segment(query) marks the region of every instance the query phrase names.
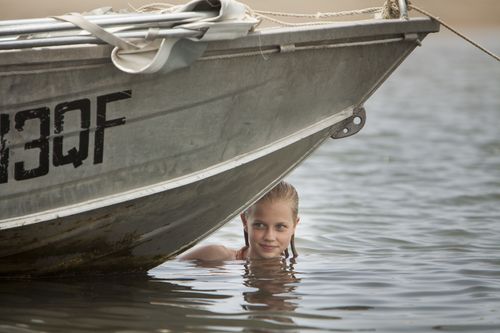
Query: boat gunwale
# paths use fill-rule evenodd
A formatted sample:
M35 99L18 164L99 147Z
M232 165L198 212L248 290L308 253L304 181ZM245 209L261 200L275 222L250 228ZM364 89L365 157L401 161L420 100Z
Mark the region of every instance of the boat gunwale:
M403 36L410 33L430 33L439 31L440 23L432 19L419 17L408 20L393 19L387 20L376 19L355 21L346 21L335 23L310 26L286 27L269 28L252 32L246 36L238 39L210 42L205 53L216 53L226 50L262 49L263 48L283 45L331 41L368 39L372 37L379 38L383 36ZM110 63L110 54L113 47L109 45L82 44L84 45L72 45L43 47L28 49L0 50L0 76L1 78L4 66L38 64L73 61L86 61L100 59L106 59L103 63ZM51 59L49 63L46 59Z

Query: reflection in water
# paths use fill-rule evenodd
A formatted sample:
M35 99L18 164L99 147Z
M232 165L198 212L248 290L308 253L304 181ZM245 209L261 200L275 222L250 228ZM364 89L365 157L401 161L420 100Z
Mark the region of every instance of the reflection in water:
M479 333L499 332L500 266L500 130L500 96L499 92L500 68L458 40L431 36L407 61L369 102L366 109L374 111L371 121L361 133L345 141L327 143L288 178L303 196L298 244L301 255L294 267L275 265L267 266L258 262L225 262L212 267L198 266L188 262L171 261L151 271L149 276L124 275L116 277L62 280L12 281L0 280L0 332L121 332L238 332L243 330L258 332L436 332L445 331ZM237 247L241 245L241 223L237 221L220 229L207 242ZM500 52L499 30L477 36Z
M262 260L256 259L246 261L222 262L213 262L193 261L198 269L207 269L206 273L212 277L221 274L228 276L237 271L239 279L233 279L233 300L239 304L244 311L240 313L232 313L228 316L242 318L246 321L241 322L244 332L295 332L305 327L296 324L292 318L299 305L300 298L294 293L301 279L297 278L294 269L295 261L278 258ZM220 322L227 326L227 319L218 314L217 318L226 319Z
M295 277L293 268L294 262L290 262L280 259L274 260L253 260L245 264L244 285L248 287L256 288L256 291L244 292L244 299L248 304L243 307L248 310L294 311L297 307L298 297L291 294L296 288L301 279Z
M242 292L246 304L242 306L246 310L252 311L250 318L288 324L295 324L290 314L298 307L299 297L292 294L300 280L294 276L294 261L287 262L286 260L278 258L275 260L251 260L245 264L244 285L247 287L255 288L256 290ZM245 332L261 332L266 331L259 328L247 328Z
M159 274L154 277L147 275L130 275L43 280L0 280L0 332L68 332L120 332L124 331L143 332L219 332L241 330L248 332L295 331L300 328L291 318L298 305L299 297L293 295L299 281L294 275L293 263L282 261L256 260L245 263L237 262L208 265L194 265L190 263L180 263L166 274ZM227 304L236 302L243 310L238 311L233 308L227 311ZM219 276L224 276L224 284L217 288L213 288Z
M200 328L191 331L212 331L202 327L211 321L203 319L212 313L199 305L207 305L230 296L219 293L198 292L190 287L152 279L146 275L126 275L113 278L108 277L100 279L92 278L86 279L15 281L0 281L0 332L8 331L31 332L102 332L129 331L140 332L185 331L187 325Z

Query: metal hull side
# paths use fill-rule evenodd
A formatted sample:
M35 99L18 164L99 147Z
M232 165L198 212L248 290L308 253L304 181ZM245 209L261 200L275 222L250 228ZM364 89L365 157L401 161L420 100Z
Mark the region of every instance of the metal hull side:
M413 40L394 43L381 43L275 54L265 58L258 56L199 61L190 67L167 75L128 75L120 72L108 62L102 62L102 48L80 48L81 52L91 52L95 58L83 59L73 48L59 49L60 54L50 62L43 62L43 55L52 55L53 49L32 51L30 61L20 65L19 60L26 60L26 53L6 54L0 65L0 111L4 128L2 156L9 160L0 184L0 230L6 221L102 198L195 173L272 143L344 110L361 104L416 45ZM323 37L332 39L335 32L344 39L355 33L361 33L364 41L397 33L397 27L423 34L435 28L433 24L417 21L414 26L397 23L362 26L307 29L297 31L296 35L289 32L272 33L261 37L262 48L294 42L294 38L303 43L315 43ZM256 44L255 35L245 39L211 45L211 52L228 52L236 46L242 48Z
M44 274L83 271L92 272L146 270L163 262L177 253L191 246L197 241L229 220L261 195L273 184L291 170L329 136L331 130L327 128L272 153L213 176L202 179L197 182L159 193L65 218L8 229L0 233L0 275L21 275Z
M28 275L83 271L91 272L145 270L155 266L191 246L241 211L283 177L327 138L335 125L352 115L352 110L363 103L417 45L415 40L439 29L434 21L418 19L406 22L395 20L346 23L325 27L282 29L252 35L237 40L210 44L204 58L190 67L167 74L131 75L120 72L110 64L108 47L66 47L0 52L0 275ZM259 51L273 52L264 57Z

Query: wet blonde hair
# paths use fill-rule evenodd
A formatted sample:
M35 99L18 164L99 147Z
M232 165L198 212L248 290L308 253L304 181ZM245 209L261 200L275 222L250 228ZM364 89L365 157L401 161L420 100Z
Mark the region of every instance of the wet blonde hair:
M294 186L284 181L280 181L280 182L255 203L242 213L247 217L251 214L251 211L257 204L265 202L273 202L282 200L284 201L288 201L291 205L292 214L295 226L297 224L298 218L298 211L299 199L298 194ZM293 234L290 243L291 249L294 258L298 256L297 252L295 248L294 240L295 236ZM244 229L245 247L247 248L249 247L248 234ZM288 248L285 251L285 257L289 257Z
M298 211L299 199L298 194L294 186L284 181L280 181L277 185L268 192L261 198L244 212L247 217L250 213L251 209L260 203L266 202L285 201L290 202L292 211L292 215L294 219L294 223L296 223L298 216Z

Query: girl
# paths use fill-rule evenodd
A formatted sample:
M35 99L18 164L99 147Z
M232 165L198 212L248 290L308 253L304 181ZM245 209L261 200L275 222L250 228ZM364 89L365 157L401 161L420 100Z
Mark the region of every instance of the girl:
M288 257L288 248L290 245L295 258L297 255L294 245L294 235L296 227L299 222L298 211L298 194L294 187L288 183L282 181L264 196L240 215L243 225L246 245L242 248L238 250L228 248L222 245L208 245L200 247L180 256L180 259L191 260L214 261L256 259L264 259L277 258L283 256Z

